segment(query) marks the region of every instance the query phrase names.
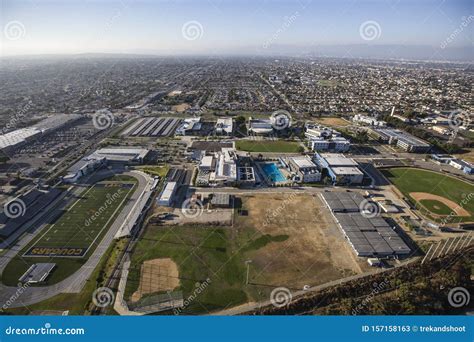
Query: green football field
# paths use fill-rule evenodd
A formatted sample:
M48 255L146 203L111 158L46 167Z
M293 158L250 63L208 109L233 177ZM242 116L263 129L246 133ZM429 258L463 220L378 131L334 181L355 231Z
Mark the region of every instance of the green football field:
M45 229L30 243L24 248L9 262L1 276L4 284L13 286L17 283L19 278L31 265L41 262L52 262L56 264L55 270L46 280L45 285L50 285L62 280L76 271L85 263L90 255L106 233L132 193L135 189L136 181L133 177L117 176L106 181L100 182L85 190L69 205L55 222Z
M66 252L73 250L71 254L61 254L58 256L81 256L85 255L89 247L94 244L103 231L110 226L111 222L116 215L124 201L133 188L133 183L118 183L98 183L84 192L79 197L71 206L67 208L64 214L40 236L25 254L26 256L52 255L55 251Z

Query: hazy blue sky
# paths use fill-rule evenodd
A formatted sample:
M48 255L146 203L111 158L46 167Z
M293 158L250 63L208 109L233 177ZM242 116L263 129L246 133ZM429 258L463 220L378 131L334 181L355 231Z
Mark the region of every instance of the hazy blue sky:
M52 1L30 0L0 0L2 4L0 19L2 38L2 51L4 55L21 54L107 52L171 54L213 54L218 53L262 54L277 48L286 49L290 52L313 46L362 44L379 45L387 44L444 46L451 48L472 46L474 22L473 0L353 0L313 1L267 0L212 0L176 1L126 0L122 1L102 0L72 0Z

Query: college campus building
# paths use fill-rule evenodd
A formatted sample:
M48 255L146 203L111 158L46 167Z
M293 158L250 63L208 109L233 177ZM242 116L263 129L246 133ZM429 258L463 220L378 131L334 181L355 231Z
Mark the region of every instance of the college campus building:
M252 133L258 135L264 135L269 134L273 132L273 125L271 119L255 119L251 117L249 117L247 125L247 129L248 133Z
M81 178L91 173L101 167L107 164L142 164L145 159L148 155L150 151L142 148L124 147L116 147L112 148L102 148L83 158L70 167L67 172L66 176L63 177L63 181L70 183L76 182Z
M403 150L408 152L423 153L429 150L431 146L426 142L406 132L396 129L387 129L371 129L370 134L380 141L388 144L395 145Z
M358 163L354 159L345 157L344 155L331 153L321 154L316 153L315 158L316 162L321 169L325 169L328 175L332 180L333 184L343 185L344 184L361 184L363 181L364 175L362 171L358 168Z
M177 182L167 182L163 189L159 195L157 200L157 204L161 206L171 206L173 199L173 197L177 189Z
M305 136L308 138L310 147L314 151L342 152L347 152L350 148L350 141L341 136L341 133L337 131L327 127L321 125L305 124Z
M220 186L229 185L234 185L237 181L237 157L235 149L231 148L222 148L221 151L208 155L203 156L199 164L199 172L197 178L197 184L205 186L210 185L216 185Z
M379 127L384 127L387 125L385 121L378 120L378 119L374 117L366 116L359 114L357 114L352 117L353 122L370 126Z
M201 119L202 118L199 117L195 118L190 118L184 119L184 120L176 130L174 135L183 136L195 134L200 131L202 127Z
M293 157L288 159L288 165L290 170L296 173L300 180L305 183L319 182L321 179L321 173L316 165L309 157L305 156L301 156L297 157Z
M218 119L215 126L215 133L218 135L224 135L231 136L233 132L233 119L231 118L218 118Z

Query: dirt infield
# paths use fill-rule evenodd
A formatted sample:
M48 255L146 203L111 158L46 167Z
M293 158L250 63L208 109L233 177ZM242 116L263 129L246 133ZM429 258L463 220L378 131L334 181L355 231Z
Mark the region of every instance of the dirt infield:
M450 200L444 197L428 193L420 192L411 192L410 195L412 198L422 205L420 202L422 200L434 200L442 203L449 207L457 216L470 216L470 213L459 205L453 201ZM439 216L441 215L435 215L437 214L433 213L434 215Z
M167 291L171 291L179 286L179 272L176 264L171 258L161 258L159 259L147 260L141 265L140 284L138 290L134 292L131 298L134 302L139 300L144 295L157 292Z

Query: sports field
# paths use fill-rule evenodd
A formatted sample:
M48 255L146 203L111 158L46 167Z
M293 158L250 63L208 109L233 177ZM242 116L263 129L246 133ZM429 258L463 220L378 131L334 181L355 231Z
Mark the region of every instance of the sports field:
M438 219L451 213L455 220L454 222L466 222L474 220L474 185L450 176L443 174L426 170L411 168L394 168L382 170L383 174L408 198L416 205L425 209L425 213L431 215L434 219Z
M236 142L236 149L249 152L270 152L291 153L295 153L302 152L303 149L298 142L290 141L276 141L254 140L240 140Z
M47 227L8 264L2 275L2 282L8 285L16 284L20 276L33 264L39 262L52 262L57 264L52 274L47 280L47 284L51 284L61 280L73 273L84 263L112 224L114 219L135 187L135 180L130 177L126 179L122 177L100 182L85 190L65 209L63 214L53 223Z
M360 273L367 262L358 263L319 198L307 195L275 194L255 194L239 198L243 215L236 213L233 226L222 227L209 225L177 226L169 226L149 225L133 253L131 266L125 293L125 299L131 303L144 285L153 290L162 282L159 278L165 276L173 278L177 276L168 270L164 276L161 270L154 271L147 275L143 268L148 262L169 258L177 265L179 278L173 291L181 291L184 299L193 298L181 312L185 314L213 312L245 303L268 300L271 292L274 288L284 286L294 291L300 290L307 285L317 285ZM211 280L205 288L196 295L196 288L207 279ZM249 284L246 284L247 264L249 273ZM150 286L151 273L157 277ZM162 294L166 291L156 291Z

